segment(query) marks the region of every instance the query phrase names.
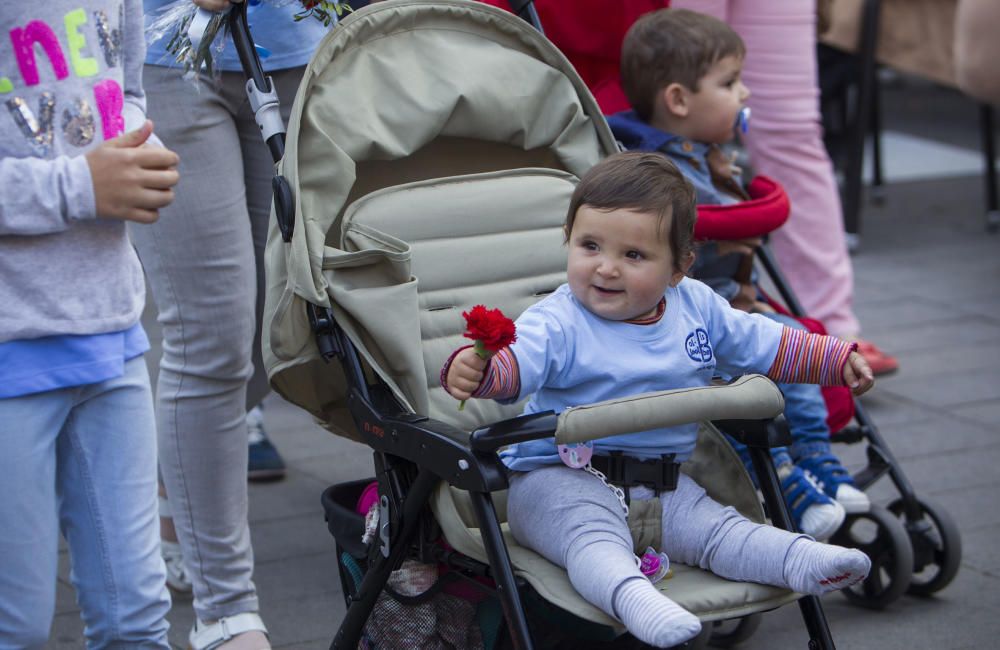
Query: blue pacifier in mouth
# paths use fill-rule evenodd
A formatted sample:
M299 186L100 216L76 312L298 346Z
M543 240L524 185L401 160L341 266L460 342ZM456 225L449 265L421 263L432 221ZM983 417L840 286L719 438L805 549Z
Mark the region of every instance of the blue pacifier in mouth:
M747 133L749 125L749 121L751 116L751 108L746 106L741 108L737 116L736 123L736 128L743 134Z

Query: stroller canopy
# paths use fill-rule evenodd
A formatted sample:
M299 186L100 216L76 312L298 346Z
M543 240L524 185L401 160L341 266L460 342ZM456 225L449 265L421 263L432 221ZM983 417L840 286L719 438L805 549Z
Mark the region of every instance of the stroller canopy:
M293 188L296 218L291 243L283 242L273 219L267 249L267 293L263 328L265 364L273 387L284 397L311 412L335 432L351 436L354 429L344 408L346 384L339 368L322 362L307 318L306 303L330 308L367 363L402 403L419 413L429 413L438 369L425 362L422 346L432 336L453 348L461 328L460 310L480 302L518 312L559 283L564 263L559 230L574 181L602 157L616 151L615 142L592 96L563 55L524 21L500 10L463 0L381 2L354 13L333 29L316 51L299 88L288 127L286 154L278 168ZM515 255L522 245L535 236L546 238L555 254L541 262L528 258L520 277L478 277L471 267L492 257ZM465 240L458 246L436 250L427 245L418 274L411 268L413 252L401 229L429 238L457 234ZM523 283L523 300L514 304L489 304L497 284ZM470 226L462 216L494 209L496 225ZM453 325L426 332L435 312L448 308ZM549 277L544 287L523 280L538 275ZM421 292L434 289L434 301L416 295ZM442 278L463 278L449 286Z

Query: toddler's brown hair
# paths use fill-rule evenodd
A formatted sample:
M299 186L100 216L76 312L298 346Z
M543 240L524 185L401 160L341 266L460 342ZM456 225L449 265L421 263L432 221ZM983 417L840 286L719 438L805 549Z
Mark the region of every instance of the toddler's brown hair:
M684 9L662 9L644 15L631 26L624 38L620 67L621 84L628 101L641 120L648 122L652 119L657 94L672 83L679 83L692 91L698 91L698 82L716 62L728 56L742 58L745 54L745 46L739 35L725 23L711 16Z

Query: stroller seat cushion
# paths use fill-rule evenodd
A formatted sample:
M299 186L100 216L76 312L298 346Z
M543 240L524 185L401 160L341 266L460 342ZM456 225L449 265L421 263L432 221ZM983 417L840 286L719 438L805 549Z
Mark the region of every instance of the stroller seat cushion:
M503 406L488 400L470 401L464 411L458 412L455 401L439 386L439 369L452 351L463 343L464 321L460 314L477 303L500 309L512 318L564 282L566 257L562 227L566 208L576 184L576 176L558 170L523 168L412 182L379 190L355 201L345 209L336 248L328 246L323 264L332 296L364 339L372 341L368 348L383 352L374 367L386 370L388 383L398 385L404 398L418 411L468 430L484 422L500 420L518 414L521 406Z

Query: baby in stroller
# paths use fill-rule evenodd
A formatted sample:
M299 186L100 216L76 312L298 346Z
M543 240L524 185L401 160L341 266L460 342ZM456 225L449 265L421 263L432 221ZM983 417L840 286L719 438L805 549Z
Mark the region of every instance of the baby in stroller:
M609 126L627 149L661 152L673 160L695 188L699 205L735 204L749 199L737 170L719 146L732 140L735 124L747 127L742 107L750 92L739 79L745 50L741 37L722 20L684 9L664 9L644 15L627 33L622 48L621 83L633 109L609 117ZM790 449L778 448L771 450L787 503L800 530L821 540L829 537L841 526L846 514L867 512L871 504L866 494L855 487L851 476L831 450L827 408L818 385L782 383L778 385L786 399L785 414L794 440ZM706 283L738 310L759 313L788 327L804 329L793 317L777 312L761 298L753 276L753 249L761 243L759 237L732 241L704 242L699 249L691 274ZM731 440L753 477L747 448Z
M694 190L672 162L657 153L623 153L606 158L585 175L573 194L564 228L569 247L568 282L524 312L517 320L517 341L486 362L469 346L455 351L442 369L442 384L455 399L484 398L510 402L530 394L526 413L566 408L650 391L708 385L720 371L732 376L757 371L779 381L847 385L860 394L873 385L872 372L852 344L787 327L765 317L735 310L703 283L684 277L693 261ZM855 583L867 576L871 561L860 551L815 542L811 538L755 523L710 499L699 485L676 469L694 450L697 424L609 437L586 446L557 448L552 438L521 443L506 448L501 457L512 471L508 504L509 527L517 540L567 570L571 583L585 599L620 620L637 639L657 647L675 646L699 634L700 620L657 591L634 555L627 520L630 500L659 499L665 559L701 567L729 579L770 584L817 596Z

